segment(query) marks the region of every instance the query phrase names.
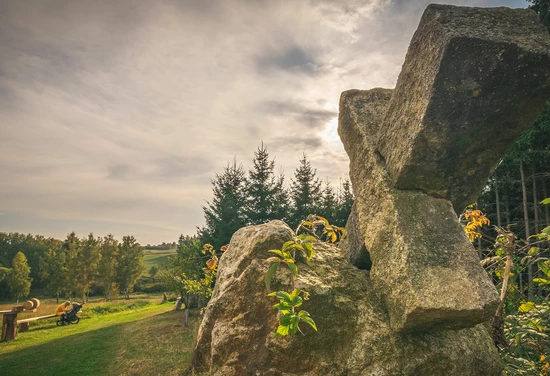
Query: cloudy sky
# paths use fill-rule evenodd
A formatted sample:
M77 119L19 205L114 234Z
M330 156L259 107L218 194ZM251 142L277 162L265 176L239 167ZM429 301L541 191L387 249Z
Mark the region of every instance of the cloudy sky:
M203 223L202 205L212 197L210 179L235 157L248 170L255 151L262 140L289 181L304 151L323 180L337 181L348 176L348 160L336 132L339 93L350 88L394 87L409 42L428 1L420 0L241 0L160 0L156 1L74 0L0 0L0 231L40 234L62 239L74 229L80 237L92 232L97 235L133 235L143 244L177 241L179 234L194 234ZM455 5L527 7L524 0L467 0L446 2Z

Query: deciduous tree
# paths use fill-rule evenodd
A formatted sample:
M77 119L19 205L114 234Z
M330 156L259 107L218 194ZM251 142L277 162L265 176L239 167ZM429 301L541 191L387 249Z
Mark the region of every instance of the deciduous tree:
M31 270L28 264L27 259L22 252L18 252L15 256L12 262L12 266L10 271L8 275L8 283L10 290L12 294L16 299L19 304L19 298L28 296L30 289L32 279L30 275Z
M98 266L98 281L103 289L105 297L108 301L112 300L113 296L116 292L116 284L117 260L119 244L111 233L103 238L100 247L101 258L100 258Z
M101 258L100 247L100 238L95 238L91 232L87 238L82 240L78 257L80 262L78 277L76 286L77 290L82 296L82 302L86 301L87 295L89 291L91 283L97 279L99 263Z
M121 244L120 244L117 256L117 268L116 279L119 290L124 294L125 298L129 299L129 294L132 290L137 280L144 269L142 260L143 258L143 250L139 244L133 236L124 236Z
M40 278L45 282L47 291L53 294L55 294L57 303L59 303L59 296L67 289L68 277L68 269L66 257L66 254L63 248L63 244L60 240L56 242L52 242L47 252L40 257L39 265L40 269Z

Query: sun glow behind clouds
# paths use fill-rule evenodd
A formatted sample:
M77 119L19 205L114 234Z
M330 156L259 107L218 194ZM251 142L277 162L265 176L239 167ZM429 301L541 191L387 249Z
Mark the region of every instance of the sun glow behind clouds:
M339 137L337 129L338 129L338 117L335 117L326 123L325 127L320 133L320 135L327 144L334 152L344 151L343 146Z

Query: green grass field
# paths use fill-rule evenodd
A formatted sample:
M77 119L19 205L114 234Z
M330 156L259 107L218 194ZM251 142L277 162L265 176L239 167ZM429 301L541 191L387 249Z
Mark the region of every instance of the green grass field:
M0 375L56 375L71 371L81 375L180 375L190 364L193 341L193 329L197 319L195 315L191 315L192 320L189 327L183 327L184 311L172 311L173 303L160 303L141 300L130 300L116 303L86 304L80 316L81 320L79 324L60 327L55 327L55 319L42 320L38 323L32 323L28 332L19 333L16 340L0 343Z
M143 275L149 276L149 271L152 266L157 266L160 270L165 266L169 266L170 264L169 257L177 252L174 250L163 250L159 251L155 250L144 250L144 256L143 258L144 268L145 266Z

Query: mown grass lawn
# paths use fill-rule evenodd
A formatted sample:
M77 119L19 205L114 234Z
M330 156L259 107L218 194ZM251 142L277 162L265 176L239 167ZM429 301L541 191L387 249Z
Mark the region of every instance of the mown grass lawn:
M193 342L193 330L196 320L195 316L187 329L183 326L184 311L172 311L173 304L143 303L136 308L112 313L107 304L95 307L97 313L86 316L85 311L79 324L55 328L54 322L32 327L28 332L20 333L15 341L0 343L0 375L21 375L46 376L69 372L81 375L181 375L190 362ZM101 307L105 307L105 312L101 312Z

